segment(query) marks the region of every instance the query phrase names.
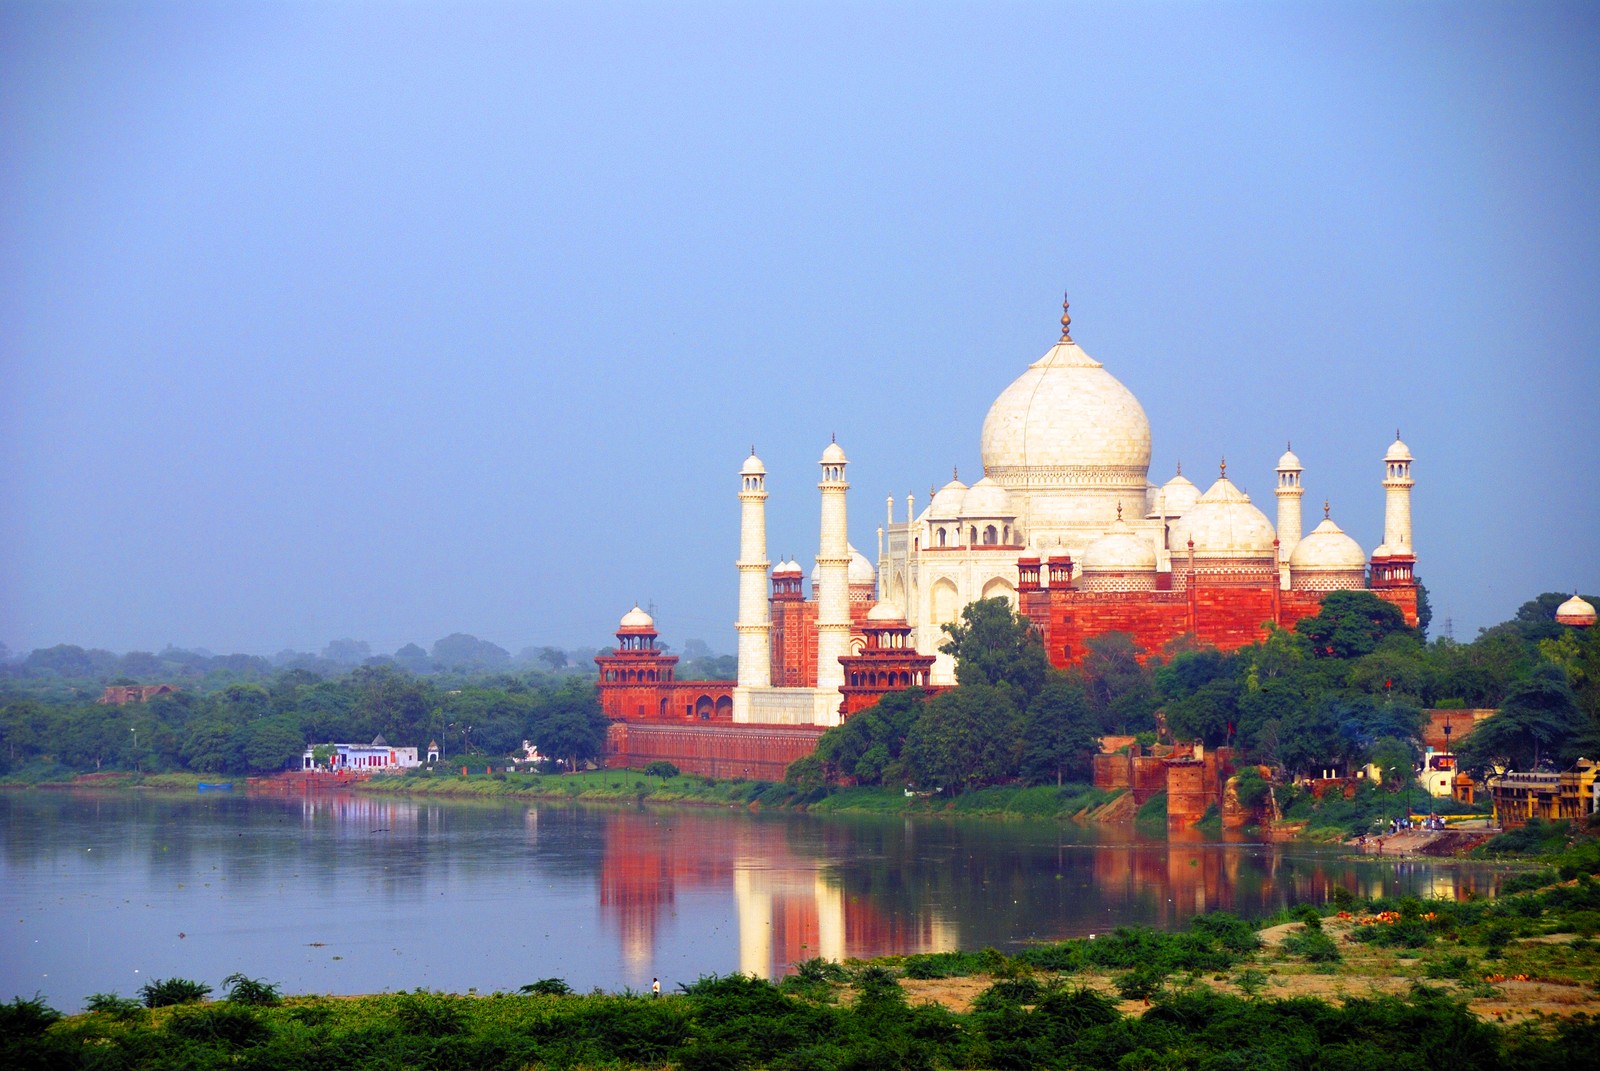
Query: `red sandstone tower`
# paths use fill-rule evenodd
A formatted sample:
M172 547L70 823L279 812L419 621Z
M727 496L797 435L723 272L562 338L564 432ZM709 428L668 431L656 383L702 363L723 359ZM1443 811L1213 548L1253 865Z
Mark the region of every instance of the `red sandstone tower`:
M846 675L840 712L844 718L871 706L889 692L928 685L928 672L935 661L934 655L919 655L911 645L911 629L897 609L887 602L880 602L869 611L862 625L866 643L858 654L840 658Z

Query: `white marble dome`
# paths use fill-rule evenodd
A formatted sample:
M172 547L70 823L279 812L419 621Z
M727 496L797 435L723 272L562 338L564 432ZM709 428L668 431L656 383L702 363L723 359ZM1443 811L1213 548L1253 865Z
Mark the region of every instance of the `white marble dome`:
M1293 453L1292 449L1286 449L1285 453L1280 457L1275 468L1280 471L1304 471L1299 458Z
M969 488L958 479L953 479L934 494L924 515L929 520L947 520L962 517L965 497Z
M1044 487L1083 482L1090 473L1111 472L1122 480L1143 484L1150 459L1150 428L1146 414L1133 394L1070 339L1063 338L1002 392L988 412L980 435L984 471L1006 486Z
M904 615L899 607L887 601L878 601L867 614L867 621L878 623L904 623Z
M1175 555L1187 553L1187 543L1192 540L1198 557L1254 558L1275 556L1275 534L1272 525L1246 494L1222 475L1196 502L1194 508L1171 525L1169 547Z
M1586 600L1575 594L1571 598L1563 602L1556 610L1556 621L1561 624L1577 626L1593 626L1597 619L1596 608Z
M745 476L765 475L767 471L762 461L752 452L750 456L746 459L739 473Z
M1313 531L1301 539L1290 555L1289 563L1292 570L1364 570L1366 563L1365 553L1357 542L1328 518L1324 518Z
M1181 517L1191 511L1200 496L1200 491L1192 482L1182 475L1181 470L1163 486L1155 502L1155 508L1148 516L1154 518L1160 516L1171 518Z
M1410 461L1414 459L1407 445L1398 436L1390 446L1385 455L1384 461Z
M1009 518L1017 515L1008 491L986 475L966 490L961 502L960 516L971 518Z
M1156 551L1150 540L1139 535L1124 521L1119 518L1108 532L1089 544L1082 556L1081 566L1084 573L1116 572L1121 573L1154 571L1156 567Z
M876 571L870 562L861 552L852 545L849 548L850 557L848 569L848 582L853 585L866 584L874 584L876 580Z
M825 464L847 464L847 457L836 441L830 443L821 456L820 463Z
M624 629L654 629L654 619L637 604L621 618L619 628Z

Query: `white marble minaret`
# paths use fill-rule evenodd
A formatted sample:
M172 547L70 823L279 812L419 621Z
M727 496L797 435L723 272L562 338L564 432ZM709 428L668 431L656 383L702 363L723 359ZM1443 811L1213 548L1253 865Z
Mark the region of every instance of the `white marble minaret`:
M1303 468L1298 458L1292 451L1292 444L1286 444L1286 451L1277 462L1277 485L1275 491L1277 499L1277 536L1279 543L1279 558L1282 587L1288 590L1289 578L1287 564L1293 551L1301 540L1303 528L1301 505L1304 489L1302 483Z
M838 709L841 702L844 671L839 659L848 654L850 629L848 573L850 554L847 532L846 495L849 486L845 478L846 456L835 440L826 448L821 458L822 479L818 486L821 493L820 543L817 560L818 613L817 686L814 701L814 720L815 724L836 725L841 721Z
M735 624L738 643L738 678L733 694L733 721L749 722L751 713L750 690L769 687L771 677L770 626L765 510L767 495L764 484L766 469L753 450L741 469L741 518L740 553L737 565L739 580L738 618Z
M1396 439L1385 454L1385 478L1383 483L1386 493L1384 548L1390 556L1413 556L1415 552L1412 545L1411 526L1411 488L1415 485L1411 474L1412 454L1397 432Z

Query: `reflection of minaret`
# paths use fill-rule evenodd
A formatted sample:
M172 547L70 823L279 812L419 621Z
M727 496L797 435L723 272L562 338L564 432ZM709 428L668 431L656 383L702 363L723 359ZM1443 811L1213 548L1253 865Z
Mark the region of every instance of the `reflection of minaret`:
M769 687L771 664L769 608L767 598L767 569L765 510L765 468L753 450L741 469L741 521L740 554L737 564L739 576L739 615L736 624L738 648L738 681L733 693L732 719L736 722L749 722L751 706L750 690Z
M850 555L847 533L846 492L849 486L845 478L846 456L835 440L826 448L822 456L820 544L817 559L819 592L814 593L818 601L817 631L818 635L817 678L814 711L815 724L836 725L840 723L839 709L845 672L838 658L849 654L850 620L848 571Z
M772 977L772 900L770 892L763 888L765 872L750 865L737 865L734 874L734 891L739 923L739 960L741 973L761 978Z

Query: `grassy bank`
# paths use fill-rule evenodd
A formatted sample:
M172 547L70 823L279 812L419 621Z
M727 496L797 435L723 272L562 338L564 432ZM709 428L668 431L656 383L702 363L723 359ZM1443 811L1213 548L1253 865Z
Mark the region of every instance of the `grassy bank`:
M741 976L701 978L658 1000L636 993L573 995L559 979L533 980L518 993L456 996L421 991L351 998L279 997L271 983L231 975L214 1001L199 1000L207 986L177 979L153 981L135 998L104 993L90 998L91 1012L63 1019L37 998L0 1006L0 1066L15 1068L118 1067L132 1071L424 1067L470 1071L603 1067L725 1071L828 1069L1145 1068L1449 1067L1455 1069L1592 1066L1600 1044L1600 959L1592 938L1600 926L1600 883L1586 872L1571 881L1488 901L1355 901L1300 907L1261 931L1224 912L1197 917L1182 934L1127 927L1095 938L1031 946L1009 956L992 949L846 962L806 961L777 984Z
M711 779L695 776L653 777L637 771L592 771L573 775L428 773L420 770L402 776L376 778L356 785L357 792L449 797L677 804L807 810L813 813L938 814L1009 818L1067 819L1107 802L1117 794L1082 785L985 788L953 797L934 795L907 795L903 790L871 787L805 789L775 782Z

